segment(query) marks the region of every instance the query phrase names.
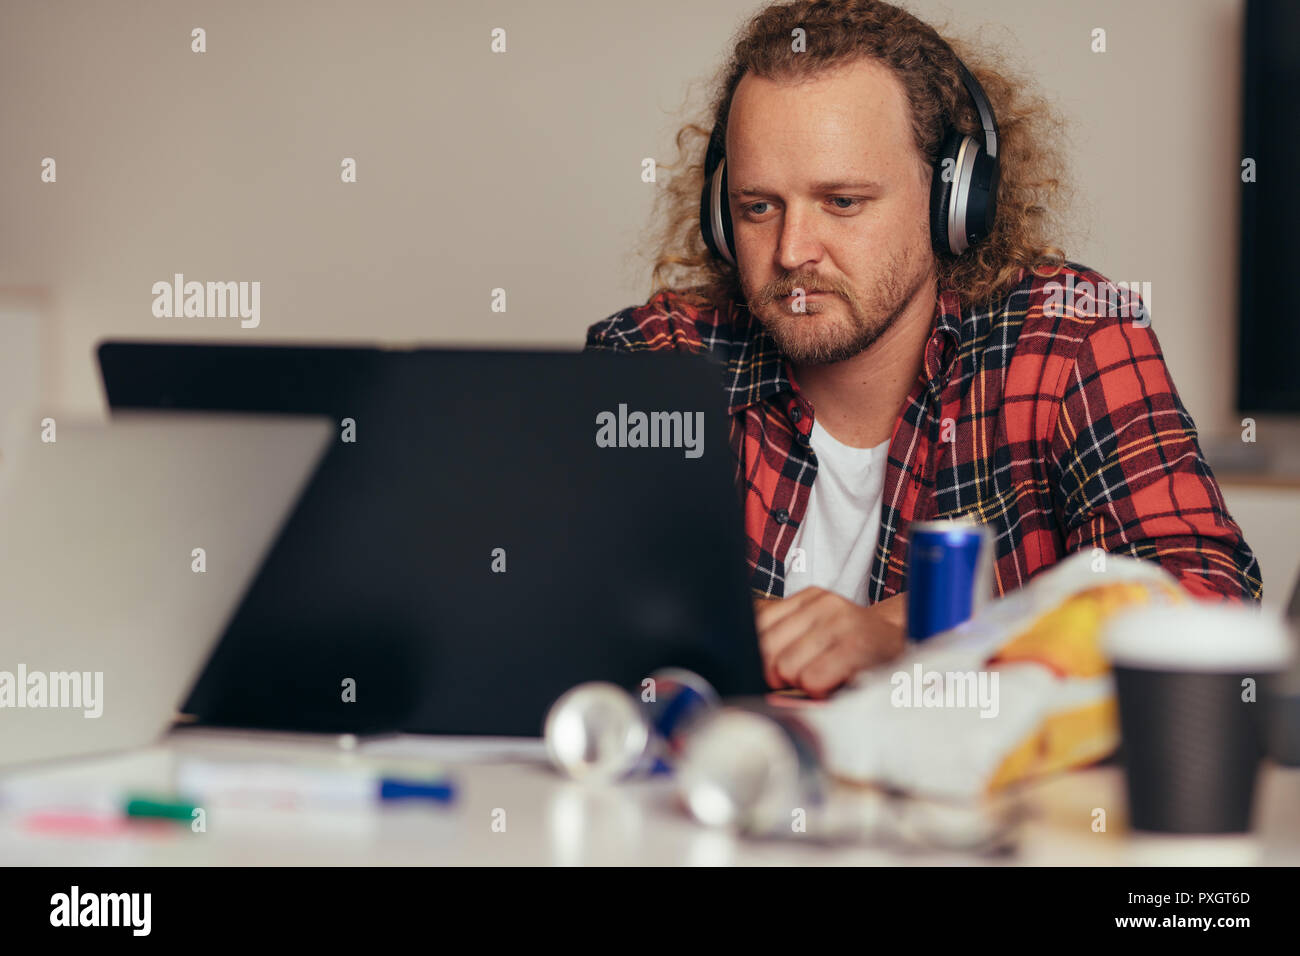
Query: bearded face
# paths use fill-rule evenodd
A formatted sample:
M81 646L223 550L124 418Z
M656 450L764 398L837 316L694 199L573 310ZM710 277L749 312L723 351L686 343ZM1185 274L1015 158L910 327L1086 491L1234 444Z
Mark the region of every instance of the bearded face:
M818 365L844 361L872 347L935 277L928 225L930 169L913 141L908 104L902 86L887 67L866 58L833 72L797 82L777 81L748 74L741 80L732 103L727 128L728 185L740 283L748 308L795 364Z

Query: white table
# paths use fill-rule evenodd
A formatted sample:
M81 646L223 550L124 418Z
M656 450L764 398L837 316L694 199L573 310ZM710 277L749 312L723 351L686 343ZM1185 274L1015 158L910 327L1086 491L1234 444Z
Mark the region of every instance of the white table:
M310 812L274 810L207 811L206 832L194 833L184 824L98 837L39 834L25 829L26 812L0 808L0 864L15 865L537 865L1034 865L1233 864L1300 865L1300 770L1264 765L1257 798L1255 834L1247 838L1159 839L1135 837L1126 831L1122 771L1112 765L1059 776L1033 786L1026 795L1031 811L1017 854L988 858L952 853L904 853L876 846L826 847L744 839L694 823L676 803L672 781L667 778L596 789L562 779L546 765L537 740L467 741L463 738L391 738L346 749L336 737L186 729L142 750L28 770L14 779L62 788L168 791L177 760L188 757L245 762L323 762L341 767L372 764L383 751L407 751L447 766L459 786L458 800L448 808L400 805L361 811ZM1107 831L1092 832L1093 809L1107 809ZM505 832L492 829L499 810L505 811Z

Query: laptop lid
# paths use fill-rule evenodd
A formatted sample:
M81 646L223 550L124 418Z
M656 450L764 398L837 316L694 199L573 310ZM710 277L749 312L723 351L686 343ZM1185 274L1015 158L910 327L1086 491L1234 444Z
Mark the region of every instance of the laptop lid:
M102 425L56 421L53 442L42 441L34 426L0 458L0 659L0 766L140 746L153 740L171 721L333 432L325 419L157 414L123 417Z
M99 357L111 406L325 412L351 437L332 446L186 706L207 722L292 729L364 732L392 729L434 733L539 735L549 703L578 682L600 679L634 688L658 666L696 669L726 695L764 690L744 560L744 542L719 368L698 356L426 349L402 352L351 348L105 343Z

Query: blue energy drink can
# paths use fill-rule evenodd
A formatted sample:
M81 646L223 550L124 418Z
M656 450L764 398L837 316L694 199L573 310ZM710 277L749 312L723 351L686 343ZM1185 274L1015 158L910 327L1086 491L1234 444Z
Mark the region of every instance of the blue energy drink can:
M640 696L647 721L657 737L666 744L671 754L676 755L680 753L684 737L692 725L704 714L721 705L719 696L711 684L698 674L681 668L662 668L642 682Z
M970 521L923 521L912 525L908 564L907 586L908 596L907 630L910 640L919 641L955 627L971 618L992 595L993 538L988 528Z
M607 782L631 776L668 772L681 750L683 740L698 719L721 704L714 688L698 674L679 668L658 669L640 684L639 697L610 682L590 682L578 685L559 697L547 714L543 734L547 751L553 765L571 779Z

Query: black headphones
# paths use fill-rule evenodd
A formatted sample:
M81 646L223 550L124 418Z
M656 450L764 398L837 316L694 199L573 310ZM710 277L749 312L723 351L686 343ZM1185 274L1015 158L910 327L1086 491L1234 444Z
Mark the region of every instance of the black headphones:
M983 89L959 59L958 68L976 109L984 132L984 146L948 125L934 169L931 188L930 229L932 244L936 252L958 255L991 232L996 212L996 197L1000 174L997 156L998 135L995 117ZM725 139L721 126L716 126L710 138L705 160L705 181L700 204L700 226L705 243L711 252L736 266L731 214L727 194Z

